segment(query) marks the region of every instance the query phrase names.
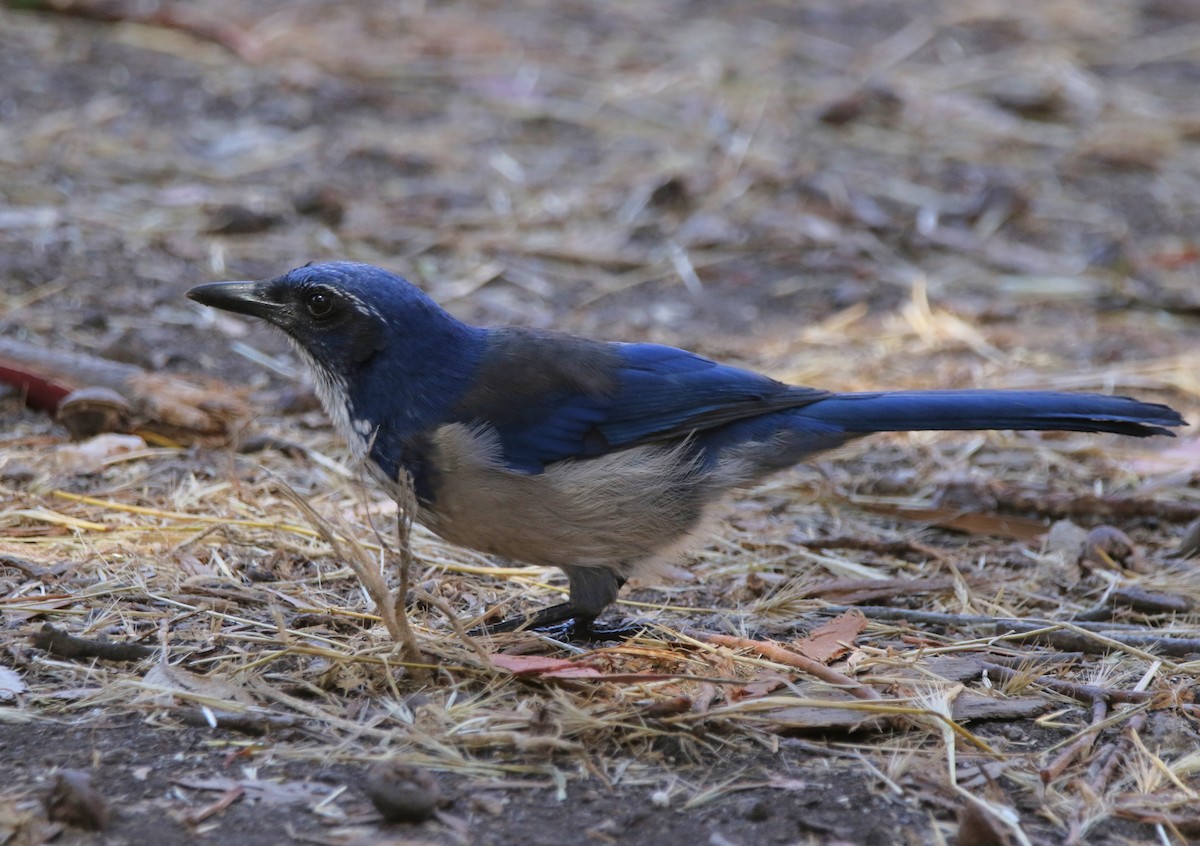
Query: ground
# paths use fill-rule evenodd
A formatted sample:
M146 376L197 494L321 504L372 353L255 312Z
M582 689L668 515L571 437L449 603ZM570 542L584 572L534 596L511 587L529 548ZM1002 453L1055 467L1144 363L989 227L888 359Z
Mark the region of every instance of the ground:
M416 528L409 613L419 657L397 650L384 595L397 587L396 507L366 482L300 381L300 363L278 336L186 301L186 288L212 279L263 278L315 259L367 260L408 276L462 318L680 345L797 383L842 390L925 387L1037 387L1122 393L1175 406L1195 425L1200 413L1200 7L1193 0L993 2L581 3L163 2L10 0L0 5L0 370L75 367L117 361L163 376L138 408L137 440L86 455L25 387L0 398L0 843L577 843L1185 843L1197 837L1199 595L1200 439L1057 435L898 435L863 441L735 498L704 542L656 582L631 584L613 615L647 625L640 637L591 649L522 634L470 641L450 621L559 601L563 578L454 548ZM411 776L430 820L386 823L367 794L376 767L388 790ZM200 433L153 401L192 383L217 429ZM364 587L353 566L384 549L383 583Z

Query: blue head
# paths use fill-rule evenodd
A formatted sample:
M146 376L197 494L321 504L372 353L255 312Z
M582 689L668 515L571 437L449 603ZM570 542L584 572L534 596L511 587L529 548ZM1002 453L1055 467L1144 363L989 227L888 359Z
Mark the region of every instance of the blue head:
M310 358L313 365L345 378L383 351L390 350L400 362L433 345L451 343L472 331L441 309L433 300L403 278L375 266L351 262L331 262L303 266L273 279L253 282L217 282L198 286L186 292L190 298L207 305L263 319L283 331Z
M355 262L331 262L300 267L274 279L250 282L218 282L193 287L187 296L206 305L263 319L284 332L308 361L322 403L346 436L378 431L380 422L387 421L403 437L431 422L457 399L469 381L484 340L484 331L459 322L411 283L381 268Z

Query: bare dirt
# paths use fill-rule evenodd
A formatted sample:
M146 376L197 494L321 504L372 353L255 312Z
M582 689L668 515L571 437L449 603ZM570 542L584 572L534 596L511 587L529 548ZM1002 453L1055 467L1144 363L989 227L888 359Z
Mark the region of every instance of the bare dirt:
M417 602L412 616L432 672L401 666L363 591L277 488L287 484L371 543L395 512L360 480L295 375L300 367L279 337L189 304L182 292L204 280L269 277L311 260L346 258L386 265L420 284L465 320L555 327L599 337L674 343L804 384L840 389L987 385L1116 391L1172 404L1196 423L1200 372L1200 6L1191 0L992 2L328 3L324 2L95 3L0 3L0 331L5 339L135 364L153 372L218 376L256 405L236 440L270 435L265 452L165 443L84 471L64 457L67 431L9 391L0 409L0 844L99 843L789 844L798 843L1185 843L1199 835L1195 652L1153 641L1142 647L1006 639L966 617L1086 622L1106 606L1117 633L1197 638L1200 574L1183 538L1200 509L1196 435L1158 442L1002 435L879 439L790 474L736 501L712 541L662 584L632 586L618 615L655 624L645 638L583 655L604 673L676 674L670 681L559 681L506 674L483 664L430 602ZM831 687L738 651L705 650L688 639L696 630L786 639L827 621L840 604L959 615L942 623L875 615L839 669L920 712L897 717L817 707ZM466 620L499 602L531 608L557 597L557 574L477 570L493 563L418 535L418 585ZM433 774L441 798L430 822L385 824L363 791L370 766L397 757ZM63 768L87 772L111 814L101 833L45 819L46 794ZM81 636L144 644L155 656L134 663L55 656L30 641L47 621ZM1051 522L1067 518L1086 532L1107 524L1128 539L1090 556L1046 540ZM938 652L1012 661L1017 680L928 662ZM517 635L487 648L570 658L569 648ZM1103 707L1050 686L1046 677L1102 690ZM948 720L962 730L948 741L931 701L962 705ZM232 728L231 710L276 720ZM1004 707L970 711L964 690ZM1136 587L1160 604L1120 600ZM764 694L764 672L788 683Z

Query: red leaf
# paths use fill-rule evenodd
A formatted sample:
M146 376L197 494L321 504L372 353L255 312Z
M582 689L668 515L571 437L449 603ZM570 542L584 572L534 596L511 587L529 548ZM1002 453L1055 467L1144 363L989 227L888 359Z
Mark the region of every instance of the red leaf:
M603 674L597 668L582 664L578 664L568 660L543 656L511 655L498 653L491 656L493 662L496 666L522 676L537 676L547 678L575 678L598 677Z

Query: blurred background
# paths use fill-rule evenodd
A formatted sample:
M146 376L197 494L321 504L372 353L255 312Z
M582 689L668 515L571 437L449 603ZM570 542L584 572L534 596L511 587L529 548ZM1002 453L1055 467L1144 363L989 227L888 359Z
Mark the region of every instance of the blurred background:
M929 384L1020 383L1019 369L1067 372L1169 357L1180 338L1196 339L1200 302L1200 6L1193 0L886 2L267 2L22 2L0 7L0 279L4 330L157 368L231 370L245 379L266 371L228 358L221 334L242 329L181 299L184 288L208 279L269 277L311 260L335 257L369 261L403 273L468 320L554 326L611 338L659 340L750 361L786 378L832 380L837 388ZM256 332L253 346L287 354L276 338ZM855 344L821 357L850 333Z

